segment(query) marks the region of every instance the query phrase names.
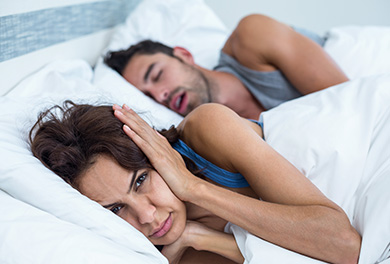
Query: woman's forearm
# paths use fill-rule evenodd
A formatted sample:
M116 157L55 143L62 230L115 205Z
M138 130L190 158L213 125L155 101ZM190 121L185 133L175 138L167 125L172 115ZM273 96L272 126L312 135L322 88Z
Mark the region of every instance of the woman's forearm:
M343 212L326 206L318 205L284 205L265 202L238 194L214 185L204 181L200 181L196 186L196 192L190 192L186 198L191 202L208 210L222 218L235 224L264 239L285 248L319 259L334 263L356 263L358 258L360 245L360 237L356 231L350 226L349 221Z
M208 251L220 255L237 263L243 263L244 259L238 247L233 235L208 228L204 230L193 235L190 243L193 248L199 251Z

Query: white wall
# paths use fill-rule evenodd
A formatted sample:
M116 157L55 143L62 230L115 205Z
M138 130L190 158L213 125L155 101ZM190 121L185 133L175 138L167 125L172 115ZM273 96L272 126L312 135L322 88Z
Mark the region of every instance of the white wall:
M292 25L309 29L320 34L335 26L352 25L375 25L390 26L390 0L204 0L216 13L230 30L233 30L237 23L243 16L254 13L261 13L272 17L278 20Z

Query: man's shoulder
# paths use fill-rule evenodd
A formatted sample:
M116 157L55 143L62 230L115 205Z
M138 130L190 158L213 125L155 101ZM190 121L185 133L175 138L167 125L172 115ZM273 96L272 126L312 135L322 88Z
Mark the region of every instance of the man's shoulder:
M280 46L280 42L283 42L286 35L286 29L289 30L288 26L277 21L267 16L259 14L254 14L245 17L241 20L226 42L222 50L226 54L233 58L242 65L253 70L264 71L271 71L275 70L269 58L278 50L275 48Z

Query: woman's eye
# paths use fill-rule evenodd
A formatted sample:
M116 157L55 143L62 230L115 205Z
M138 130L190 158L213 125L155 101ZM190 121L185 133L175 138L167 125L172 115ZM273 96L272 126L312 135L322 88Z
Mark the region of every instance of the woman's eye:
M114 214L119 214L119 213L123 206L117 205L119 206L116 206L110 209Z
M137 178L135 182L135 186L136 190L141 186L146 179L147 177L147 172L142 173L138 178Z

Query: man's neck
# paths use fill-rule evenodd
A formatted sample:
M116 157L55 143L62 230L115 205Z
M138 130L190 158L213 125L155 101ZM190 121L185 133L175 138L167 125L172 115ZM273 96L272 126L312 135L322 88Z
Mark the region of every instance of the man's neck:
M264 107L257 100L249 91L239 79L233 75L228 73L215 71L207 71L206 75L210 81L212 92L212 98L213 102L218 103L225 105L233 110L241 116L245 118L254 119L258 120L260 113L264 111Z

